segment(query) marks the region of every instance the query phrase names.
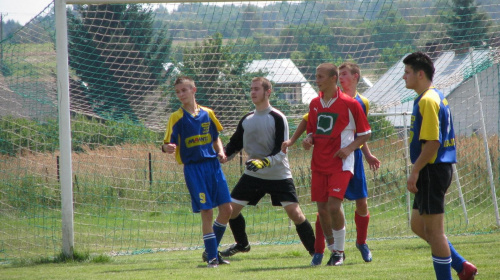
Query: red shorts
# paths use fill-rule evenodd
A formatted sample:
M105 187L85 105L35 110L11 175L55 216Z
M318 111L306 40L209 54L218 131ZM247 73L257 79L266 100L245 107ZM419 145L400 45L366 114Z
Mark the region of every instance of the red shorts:
M330 173L328 174L312 171L311 188L311 200L315 202L327 202L329 197L335 197L343 201L349 182L353 175L350 171L341 171L337 173Z

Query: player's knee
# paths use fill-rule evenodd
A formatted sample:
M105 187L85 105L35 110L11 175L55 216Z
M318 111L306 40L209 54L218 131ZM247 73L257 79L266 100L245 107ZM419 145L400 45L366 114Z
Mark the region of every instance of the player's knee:
M337 213L341 212L341 208L342 209L340 204L330 204L328 207L328 211L331 213Z
M366 207L362 208L364 207L357 207L355 211L358 215L363 217L367 216L369 212L368 213L368 208Z
M318 217L327 217L328 215L328 209L326 208L318 208Z
M300 208L297 203L293 203L295 204L290 204L284 207L287 213L289 218L296 224L300 224L306 219L305 216Z
M231 218L232 211L232 207L230 203L227 203L223 204L218 207L219 209L219 216L222 218L229 220L230 216Z

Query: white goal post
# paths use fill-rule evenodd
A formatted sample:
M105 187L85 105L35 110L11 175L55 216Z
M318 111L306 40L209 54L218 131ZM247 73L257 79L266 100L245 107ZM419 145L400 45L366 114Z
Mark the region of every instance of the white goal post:
M72 176L71 139L69 84L68 47L68 31L66 9L66 4L125 4L144 3L144 1L130 0L71 0L67 1L63 0L54 0L55 6L56 30L56 49L57 71L57 82L59 113L60 160L61 166L61 182L62 240L62 251L65 256L72 256L74 248L73 192L72 188L73 184ZM202 0L179 1L155 0L149 0L148 3L184 3L207 2ZM210 2L231 2L227 1L215 0ZM253 2L269 2L262 0L253 0Z
M70 69L69 64L70 51L68 48L68 40L71 40L68 35L68 28L67 5L106 4L143 4L147 3L168 4L193 3L202 3L215 2L217 3L232 2L234 1L225 1L215 0L213 1L199 0L179 1L153 0L144 1L132 0L54 0L56 39L55 45L56 47L56 63L57 85L57 100L59 127L59 138L60 160L60 179L61 201L62 234L62 253L68 257L73 256L75 244L75 224L74 217L75 213L74 196L79 196L73 191L74 183L73 164L77 165L77 158L72 158L74 155L72 144L72 135L70 107L70 91L71 81L70 76L72 69ZM483 110L481 106L482 99L480 94L481 88L484 88L484 85L478 85L478 71L473 73L475 84L472 88L475 90L473 97L467 96L461 99L455 102L465 103L469 102L472 104L467 104L466 112L469 108L473 108L475 111L479 111L481 122L481 126L476 130L481 132L480 136L483 141L481 148L484 148L484 155L480 156L474 155L474 160L480 163L473 162L476 164L465 172L460 172L460 174L470 172L470 173L477 172L477 174L482 170L476 171L474 166L482 166L485 162L488 170L488 176L484 176L483 174L477 175L474 173L475 175L464 178L458 175L461 167L461 163L454 167L453 171L454 173L454 178L458 188L458 191L453 190L453 201L449 203L454 205L453 214L459 220L457 228L460 228L462 225L461 221L465 218L465 226L461 228L461 230L465 227L464 231L469 230L475 226L474 219L475 218L481 221L477 223L480 225L479 231L484 229L487 231L493 226L493 222L490 221L492 214L485 215L484 212L490 213L492 207L495 213L496 220L495 222L497 227L500 226L500 221L496 195L497 191L495 188L495 182L498 182L499 178L494 178L494 175L492 171L497 165L492 166L492 162L491 157L495 158L495 155L489 153L490 150L488 146L488 137L495 139L497 139L486 133L486 126L484 120ZM391 210L398 213L398 218L402 218L401 221L388 216L387 220L394 220L394 224L402 225L408 229L406 222L409 222L411 207L410 198L411 194L406 190L406 195L401 183L404 173L408 176L409 168L412 164L409 162L408 145L406 141L408 138L407 131L408 123L406 122L408 113L407 107L403 110L394 112L388 111L375 111L375 113L370 112L370 116L375 116L381 118L388 123L390 127L394 126L395 128L402 129L384 138L391 139L399 139L397 143L386 143L383 136L380 138L383 146L385 149L380 148L382 154L382 150L389 155L382 155L390 159L397 158L392 164L398 168L400 168L395 171L389 168L386 168L387 170L386 174L376 173L371 174L371 185L383 194L374 194L374 200L380 201L380 207L379 212L387 211ZM396 54L390 53L373 55L372 51L375 49L381 53L386 50L390 52L389 48L382 50L382 48L373 47L374 42L369 42L367 43L363 41L365 35L355 39L361 39L360 43L356 41L350 41L349 38L342 42L344 49L338 52L343 55L348 54L351 52L359 54L362 53L358 58L362 60L366 59L365 65L374 65L372 69L369 69L370 74L376 77L376 79L384 76L384 74L388 73L386 81L390 79L395 80L400 78L401 72L397 67L397 61L409 50L401 47ZM398 102L403 103L403 99L407 101L411 99L411 95L405 95L406 93L402 87L394 87L392 95L388 98L377 96L381 98L380 104L388 105L387 107L394 106L390 102L394 101L396 103ZM297 166L297 161L304 165L297 168L294 172L294 180L296 177L295 173L303 172L301 176L303 182L307 181L308 177L308 169L306 157L310 155L303 153L306 155L301 154L302 158L298 159L295 162L289 161ZM303 36L307 39L301 38L300 43L292 42L283 49L288 49L275 56L281 59L279 55L284 56L288 55L297 51L292 48L299 44L306 45L309 34ZM477 177L482 177L485 181L487 180L490 186L486 200L484 197L487 196L482 193L478 195L475 194L476 190L475 186L485 184L481 180L479 183L475 181ZM152 247L159 248L163 246L167 247L171 244L157 242L156 232L152 232L150 241L153 245L145 245L145 248L150 248ZM418 41L414 47L416 49L424 49L430 47L426 45L429 42L425 42L424 39L419 38L419 40L412 38L416 42ZM137 204L145 203L143 204L154 202L161 206L168 204L158 199L156 200L147 198ZM287 42L286 39L293 36L285 32L292 32L285 27L279 26L284 30L283 35L279 33L283 42ZM475 138L475 131L471 134L468 129L476 125L476 123L473 125L468 123L463 126L467 127L467 131L463 135L469 141L473 133ZM475 69L474 65L482 63L481 61L477 62L473 59L474 53L473 49L470 52L470 64L474 70ZM190 39L188 35L179 35L179 41L183 44ZM387 120L389 115L395 119L401 117L404 123L397 123L397 121L391 122ZM457 85L455 84L460 84L452 80L456 77L452 77L442 83L448 87L447 83ZM456 76L464 76L468 69L458 69ZM175 174L175 178L169 181L168 183L181 185L177 179L178 174ZM377 60L373 58L379 55L380 57L384 56L389 57L387 60ZM245 3L258 2L275 2L273 1L257 0L253 1L246 0ZM167 191L165 189L161 189L158 196L166 196ZM435 35L438 36L443 36L435 40L447 41L447 40L445 35ZM77 218L77 229L76 231L78 240L78 207L76 212ZM488 77L488 82L481 81L483 84L489 83L495 78ZM384 193L396 193L396 195L384 197ZM476 202L482 205L480 209L474 209ZM181 245L175 245L175 248L185 248L185 242ZM312 58L299 57L297 60L302 60L304 61L308 59L313 60ZM191 41L201 41L200 37L193 36L194 40ZM364 47L356 48L359 46L364 46L365 43L370 46L365 49L361 49ZM336 9L331 7L330 14L335 14ZM276 49L271 48L267 49L268 53L272 53ZM111 186L112 191L116 191L120 187ZM435 54L437 56L446 52L436 51ZM317 37L321 37L325 35L318 31ZM318 47L314 52L320 53L322 49ZM265 33L267 28L261 28L261 33ZM342 38L348 38L350 33L347 35L342 34ZM407 16L407 18L413 17L417 18L423 15L419 15L415 16ZM449 57L453 56L452 51L446 54ZM498 56L494 60L493 64L498 63ZM294 0L286 2L308 2L306 1L297 1ZM354 9L347 12L355 13L357 9ZM158 180L159 185L166 182L164 181ZM128 199L134 203L135 197ZM472 226L468 229L469 221L471 221ZM278 45L282 43L282 41L276 40ZM309 208L315 208L314 205L310 204ZM334 59L337 57L332 56L327 59ZM305 27L294 27L298 30ZM474 148L478 145L475 142L470 145L475 145ZM471 154L475 151L468 151L467 154ZM135 167L127 167L127 171ZM358 19L357 23L362 26L359 22L363 21ZM132 188L127 189L125 190L132 192ZM308 195L302 195L303 200ZM108 187L108 184L103 183L102 185ZM140 209L136 212L143 214ZM314 22L321 21L315 18ZM373 100L367 96L371 103ZM197 227L194 222L192 227ZM398 97L399 92L404 92L399 96ZM477 100L471 101L477 96ZM469 203L467 209L465 203ZM400 140L405 139L403 144ZM417 33L422 31L411 31ZM335 18L334 17L332 21L339 19ZM427 26L421 29L426 30ZM388 200L392 203L389 206ZM218 24L222 26L224 22ZM302 116L299 114L294 114L297 116ZM297 152L300 148L299 148L293 152ZM166 176L166 171L162 174ZM398 196L400 192L403 196ZM377 16L373 15L371 16L374 18ZM436 68L441 67L438 64ZM124 181L125 181L130 178L125 178ZM489 216L488 218L484 218L484 216ZM327 15L325 18L329 16L332 17L331 15ZM391 86L396 85L394 82ZM392 149L393 150L388 152L386 151ZM311 210L307 215L312 213ZM183 220L178 223L182 224ZM425 11L425 7L421 9ZM411 8L403 8L407 10ZM462 53L459 55L467 55ZM466 68L469 66L465 66L462 68ZM486 117L489 113L485 113ZM486 211L482 211L485 209L489 209ZM153 217L156 213L152 213ZM463 79L464 84L466 79ZM402 104L397 104L396 107ZM92 217L92 214L87 215ZM409 3L413 1L406 1ZM446 44L441 42L439 44ZM480 189L483 191L484 187ZM152 212L158 210L154 209ZM161 234L166 233L162 231ZM167 21L164 17L163 20ZM374 22L370 22L371 25ZM396 31L396 35L399 35ZM493 77L496 74L492 74ZM289 123L293 123L290 120ZM471 147L469 150L473 150ZM150 163L151 161L151 155L150 157ZM397 226L391 225L391 226L395 227ZM382 236L385 233L381 233ZM122 248L118 248L120 251ZM129 248L125 248L126 251ZM292 129L290 132L293 133ZM362 29L366 27L361 27ZM398 40L397 38L393 40ZM157 226L161 227L162 225Z

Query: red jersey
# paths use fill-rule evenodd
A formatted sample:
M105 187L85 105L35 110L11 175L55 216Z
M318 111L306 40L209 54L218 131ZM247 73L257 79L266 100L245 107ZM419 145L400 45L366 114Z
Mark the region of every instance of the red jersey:
M344 160L338 157L332 156L339 150L347 146L354 141L355 135L361 136L371 133L371 129L364 111L357 100L345 94L338 87L337 97L332 99L326 104L321 98L322 94L312 100L309 106L309 115L307 125L307 134L312 133L314 143L313 154L311 164L311 169L318 172L325 173L344 171L349 171L354 173L354 153L352 153Z

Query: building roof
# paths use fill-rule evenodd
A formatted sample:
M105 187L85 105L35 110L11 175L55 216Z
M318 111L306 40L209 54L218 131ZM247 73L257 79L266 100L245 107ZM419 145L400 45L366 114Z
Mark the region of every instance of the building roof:
M255 60L247 67L247 72L254 72L263 71L268 73L266 78L271 81L278 85L283 84L302 84L302 103L309 103L313 98L317 96L317 93L301 72L296 66L291 59L269 59L267 60Z
M404 68L403 60L406 55L395 64L370 88L362 94L369 99L374 109L380 112L391 114L403 113L412 111L413 101L417 96L415 92L406 88L403 78ZM475 72L481 71L481 67L490 63L490 51L486 50L475 50L471 53L462 53L458 54L452 51L446 51L441 53L434 61L434 65L436 70L433 81L433 84L447 96L463 82L469 78ZM409 125L409 115L405 116L398 116L387 118L396 126L400 126Z

